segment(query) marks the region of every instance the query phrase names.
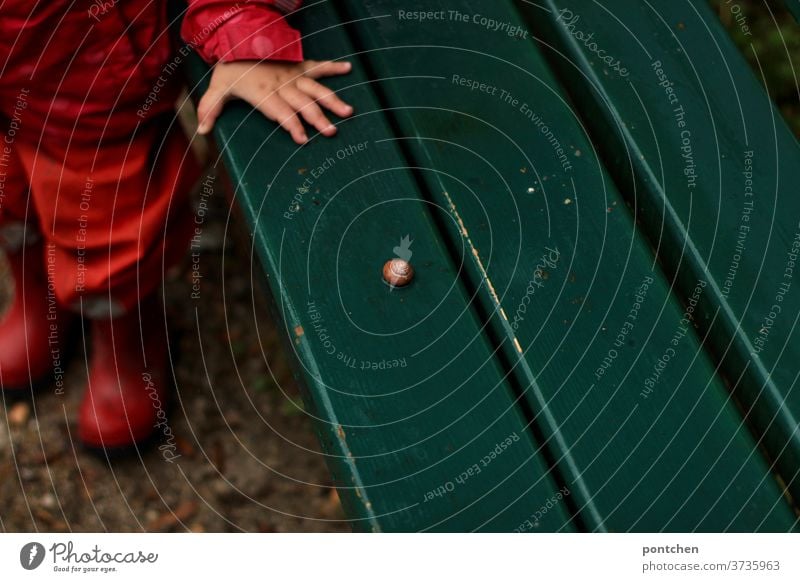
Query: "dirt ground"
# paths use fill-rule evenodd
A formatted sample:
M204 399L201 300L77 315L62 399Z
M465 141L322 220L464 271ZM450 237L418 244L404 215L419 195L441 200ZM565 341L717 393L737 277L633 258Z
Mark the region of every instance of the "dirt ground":
M349 531L307 417L302 411L297 386L292 378L276 324L270 317L259 287L251 298L249 249L240 246L236 237L225 232L229 206L221 192L209 196L199 261L187 255L179 272L171 275L166 285L167 307L176 346L177 397L169 418L177 457L170 462L154 447L136 457L108 461L82 450L75 440L74 420L86 377L85 353L79 344L68 366L65 393L57 396L52 386L39 389L32 401L9 402L4 395L0 415L0 532L254 531L261 532L311 531ZM4 304L10 288L6 265L0 260L0 304ZM193 271L201 273L199 298L191 300Z

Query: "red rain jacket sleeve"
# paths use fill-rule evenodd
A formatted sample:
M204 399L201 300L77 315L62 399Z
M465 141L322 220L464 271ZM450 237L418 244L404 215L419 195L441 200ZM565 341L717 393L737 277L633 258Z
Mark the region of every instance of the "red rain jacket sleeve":
M303 60L300 33L289 25L284 18L285 14L292 12L300 6L303 0L242 0L238 2L231 0L189 0L181 31L182 37L210 64L243 60L276 60L298 62Z

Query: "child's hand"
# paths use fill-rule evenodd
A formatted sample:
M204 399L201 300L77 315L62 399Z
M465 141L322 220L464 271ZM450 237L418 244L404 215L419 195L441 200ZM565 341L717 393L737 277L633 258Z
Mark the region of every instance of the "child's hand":
M315 80L322 77L346 74L351 70L350 62L310 61L298 63L240 61L229 63L217 63L214 68L208 89L198 104L199 134L205 134L210 131L227 101L232 98L241 98L259 110L267 117L281 124L284 129L289 132L296 143L303 144L307 141L306 131L297 114L324 135L330 137L336 133L336 127L330 123L318 103L340 117L346 117L352 114L353 108L341 100L330 90Z

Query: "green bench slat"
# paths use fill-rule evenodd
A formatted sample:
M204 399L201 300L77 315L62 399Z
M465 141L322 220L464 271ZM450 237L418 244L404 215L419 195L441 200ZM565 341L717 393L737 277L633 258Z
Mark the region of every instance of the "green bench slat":
M793 265L800 242L800 205L795 178L800 172L800 147L709 7L703 1L659 3L655 9L634 0L616 0L599 4L547 0L544 11L531 9L530 21L581 70L571 69L570 83L619 182L637 186L626 188L640 215L670 272L679 272L683 295L687 293L698 276L710 281L701 301L701 334L708 337L706 345L714 353L743 408L795 499L800 498L800 479L795 478L800 464L800 391L796 385L800 367L800 288ZM580 16L576 29L595 32L593 42L621 60L630 75L624 79L604 69L555 17L565 7ZM677 102L671 103L662 84L672 83ZM746 196L746 172L752 168L752 196ZM683 107L686 127L679 127L675 109ZM693 180L683 171L697 173Z
M452 2L425 2L426 11L443 11L443 19L418 22L399 13L416 7L388 0L352 1L345 4L385 100L407 140L403 142L440 212L484 309L546 436L588 528L595 530L787 531L794 527L793 513L690 326L679 325L685 309L672 294L649 249L537 49L525 35L520 17L509 2L459 1L456 16ZM499 88L470 91L454 75ZM491 33L484 19L509 25ZM363 22L357 19L378 15L386 16ZM510 91L512 101L506 101L502 90Z
M264 269L302 370L307 390L306 398L344 505L356 529L389 531L452 530L510 531L539 511L539 530L573 529L565 503L550 502L560 495L522 414L470 307L451 260L395 144L388 140L393 135L363 73L357 65L351 76L326 81L357 109L357 116L340 124L340 135L336 139L315 138L307 147L297 148L284 132L241 103L229 105L214 132L235 187L235 196L253 232L253 249L261 262L252 266L253 273ZM353 51L327 2L300 11L306 58L350 58ZM411 287L390 291L381 278L382 266L404 235L411 235L414 262L421 271ZM195 58L190 65L197 96L205 89L207 68ZM360 151L349 146L364 143Z
M787 8L792 14L797 21L800 22L800 0L784 0L784 4L785 4Z

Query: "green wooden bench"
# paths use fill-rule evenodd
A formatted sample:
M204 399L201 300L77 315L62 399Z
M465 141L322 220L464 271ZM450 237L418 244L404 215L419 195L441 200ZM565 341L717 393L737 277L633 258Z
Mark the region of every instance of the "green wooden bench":
M800 215L791 180L800 165L798 146L708 7L701 1L653 4L636 0L519 2L351 0L311 3L294 15L308 58L352 60L353 74L328 83L357 109L333 140L315 136L304 148L243 103L230 104L214 132L220 157L252 235L253 277L264 274L296 358L307 404L346 512L357 531L789 531L797 528L800 395L793 389L800 366L795 326L800 313L800 280L786 290L763 343L760 329L782 281ZM409 253L416 273L410 286L391 289L380 276L386 260ZM188 66L191 93L198 97L207 86L208 70L196 57ZM751 227L732 282L726 282L741 223ZM746 212L744 168L751 168L755 205ZM677 95L685 117L677 115L666 86Z

